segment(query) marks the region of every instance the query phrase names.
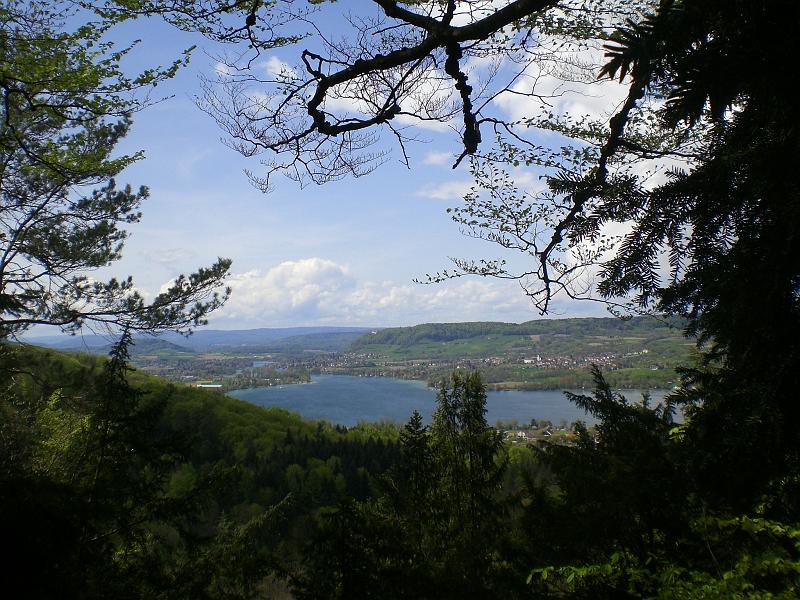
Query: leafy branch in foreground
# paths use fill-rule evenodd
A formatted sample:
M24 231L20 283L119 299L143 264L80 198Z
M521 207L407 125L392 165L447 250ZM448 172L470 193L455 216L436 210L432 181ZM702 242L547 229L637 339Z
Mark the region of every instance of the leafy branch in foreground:
M794 598L800 588L800 529L783 523L761 518L740 517L727 519L715 518L699 519L692 524L691 531L705 547L706 561L693 556L693 562L671 561L650 557L644 562L630 553L614 552L607 562L580 566L542 567L532 570L527 582L534 588L554 596L577 597L601 590L613 590L617 597L696 600L737 598L748 599L768 598L787 599Z
M410 165L409 146L424 139L424 128L456 132L459 148L454 154L454 167L477 152L490 136L519 136L516 124L498 107L516 97L546 104L562 94L538 82L554 75L569 83L585 76L566 71L580 63L607 26L611 15L638 15L649 2L600 2L596 0L509 0L497 3L486 0L398 2L391 0L372 0L351 16L302 14L288 3L278 2L258 12L255 22L281 29L291 22L310 29L296 62L266 71L255 68L250 54L240 60L232 60L206 90L200 105L217 120L232 147L246 156L262 156L263 172L252 171L251 179L257 188L269 191L274 174L283 174L303 185L368 174L386 160L387 146L379 143L379 132L386 133L399 149L402 163ZM327 31L326 17L340 25L336 33ZM574 34L567 43L562 35L565 30Z
M0 5L0 339L12 336L35 324L52 324L72 332L89 323L145 330L173 329L188 330L204 322L206 314L223 304L229 292L219 290L231 262L222 258L210 267L176 279L171 288L148 304L129 278L102 283L89 277L88 273L118 260L127 234L125 227L140 220L139 206L149 196L146 188L117 187L114 178L143 154L114 156L114 148L130 129L130 114L150 104L149 91L159 83L172 77L187 57L165 68L152 68L133 78L125 74L120 63L132 47L117 49L104 39L114 22L90 22L69 30L68 23L77 16L68 3L43 6L33 2L9 1Z

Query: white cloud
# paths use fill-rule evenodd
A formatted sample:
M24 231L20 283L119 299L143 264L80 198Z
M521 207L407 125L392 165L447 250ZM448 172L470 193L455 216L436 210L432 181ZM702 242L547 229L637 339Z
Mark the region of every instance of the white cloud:
M234 71L231 66L221 61L216 63L214 67L214 71L218 76L223 77L228 77L234 74Z
M416 107L408 107L404 104L403 110L414 114L400 114L394 119L396 123L410 126L429 131L442 133L456 129L457 119L440 119L436 117L428 119L421 119L414 115L421 114Z
M365 102L355 97L349 96L341 96L334 93L329 93L325 98L322 107L327 111L344 113L350 115L364 115L370 112L369 108Z
M331 261L319 258L311 258L297 261L286 261L263 272L256 270L231 276L226 283L232 288L232 297L223 313L227 318L248 320L253 319L260 321L285 318L290 315L300 317L315 317L321 312L325 312L325 308L332 299L353 287L354 283L346 268Z
M561 49L553 49L558 57L530 63L508 92L500 94L493 102L503 110L510 120L520 120L540 115L543 110L560 115L570 114L574 117L588 116L598 119L606 119L614 113L626 96L629 87L614 80L595 80L596 75L605 60L601 49L577 49L571 45ZM552 40L543 39L542 44L553 46Z
M452 164L455 160L456 157L450 152L437 152L433 151L426 154L422 161L426 165L439 165Z
M170 248L154 250L147 250L143 252L144 257L149 261L155 262L163 265L172 266L196 257L196 254L193 250L181 247Z
M432 285L386 281L357 281L347 267L321 257L284 262L265 271L257 270L233 275L228 282L232 289L231 300L213 318L215 325L238 328L270 326L328 324L375 325L407 325L429 321L497 320L520 321L537 317L529 301L514 282L483 279L463 279Z
M521 80L512 87L512 93L502 93L494 101L512 121L527 119L539 115L544 108L560 115L570 114L574 117L581 117L587 115L593 118L602 119L610 117L624 98L628 89L615 81L604 81L588 83L576 82L567 82L550 75L541 75L535 78L535 85L528 79ZM530 94L535 90L536 96Z
M457 201L461 200L477 186L474 180L455 180L425 185L417 190L414 195L418 197L427 198L436 200ZM542 191L546 186L539 176L532 171L521 168L510 169L510 176L518 190L532 194ZM447 159L452 159L452 155L446 154ZM486 193L477 188L478 193ZM438 160L437 156L432 160Z
M507 4L502 0L490 0L489 2L477 3L462 3L466 6L458 7L452 21L453 26L463 26L472 23L488 16L495 12L500 8Z
M287 63L273 55L259 65L267 72L267 74L280 79L295 78L297 75L297 71Z
M474 181L468 180L457 180L455 181L444 182L437 184L427 185L415 192L415 196L439 200L460 200L468 193L469 193L474 185Z
M374 114L386 103L388 94L396 91L393 86L399 86L401 113L394 118L391 124L397 128L411 127L415 129L437 132L453 131L457 129L460 120L458 104L453 102L456 98L454 84L449 77L436 70L431 69L417 74L404 83L399 81L379 82L358 78L347 83L335 86L327 92L322 108L341 117L347 115L359 118L365 118Z
M543 191L546 187L546 185L540 176L532 171L521 168L515 168L510 170L510 175L515 185L519 190L523 190L529 194L535 194Z

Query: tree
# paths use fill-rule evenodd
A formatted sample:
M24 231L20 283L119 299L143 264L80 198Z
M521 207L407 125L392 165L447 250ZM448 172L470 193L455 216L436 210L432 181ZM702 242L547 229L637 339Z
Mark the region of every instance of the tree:
M420 137L413 124L438 123L458 132L462 148L454 167L467 156L476 154L487 132L519 139L513 123L501 116L494 101L501 96L522 94L548 101L562 92L534 87L533 79L557 74L567 79L586 77L579 52L593 46L612 16L637 16L649 2L518 0L496 3L485 0L398 2L391 0L375 0L341 24L350 28L350 38L324 32L315 16L275 10L281 3L259 12L256 19L270 31L290 23L308 28L315 35L305 36L310 48L302 50L297 65L287 64L270 76L252 69L252 55L231 64L214 85L209 85L201 105L217 120L234 148L248 156L263 156L264 173L252 173L254 185L268 191L273 174L282 173L304 185L367 174L385 159L386 149L378 143L377 130L386 131L399 145L404 163L410 163L407 145ZM562 59L570 63L569 73L558 63Z
M637 143L636 136L684 131L690 153L685 164L667 173L663 183L648 187L642 178L631 173L617 184L600 190L598 205L575 220L573 238L595 239L606 222L628 220L634 224L611 257L602 264L600 290L606 297L633 294L638 305L689 318L689 333L708 343L702 367L686 374L683 399L701 404L693 413L690 435L703 461L701 481L710 481L727 501L742 509L758 504L770 481L795 480L798 470L797 403L791 399L798 380L800 313L798 245L798 185L794 174L800 159L800 138L796 116L797 101L785 80L789 57L797 52L797 40L788 34L785 23L799 17L795 4L775 1L756 6L743 3L662 2L658 10L638 24L625 26L612 37L605 74L623 77L630 73L631 87L664 101L650 109L656 124L648 130L629 120L617 160L627 160L657 152L679 157L674 146ZM587 182L577 178L560 188L576 199Z
M733 516L703 493L703 482L697 479L690 465L704 455L693 451L685 436L689 426L673 423L670 402L651 408L646 397L636 405L610 389L599 370L594 368L595 390L592 396L568 394L571 401L599 420L592 436L581 423L576 425L577 443L572 446L548 445L539 456L552 470L552 480L530 487L530 503L522 520L530 541L524 553L536 567L528 579L536 596L582 598L723 598L794 597L797 593L797 568L800 548L792 515L779 522L763 517L770 509L762 505L756 516Z
M433 454L427 428L423 424L422 416L415 410L410 419L404 426L400 434L400 459L388 480L394 504L399 514L409 517L408 527L420 550L424 545L424 535L423 526L431 508L433 485L435 477Z
M718 470L727 497L754 501L768 483L797 470L800 442L796 427L800 409L792 399L798 383L800 320L797 165L800 161L796 97L788 82L798 48L790 24L797 22L798 7L787 0L760 3L677 0L637 3L551 2L540 0L402 3L374 0L381 14L350 19L355 34L342 42L316 35L317 48L303 50L298 64L267 78L244 69L221 77L222 91L209 89L205 104L243 154L265 156L266 173L253 178L265 190L275 172L283 172L305 184L367 173L384 159L377 132L384 130L403 148L417 136L410 124L431 121L457 129L461 140L455 163L469 155L477 186L451 214L466 234L498 244L504 255L482 260L455 260L455 268L427 277L428 283L470 275L518 280L541 312L548 312L556 295L602 301L620 313L645 312L683 316L705 352L704 365L685 376L684 401L705 406L696 413L691 437L706 448L707 472ZM578 87L589 78L621 83L620 99L611 117L562 114L547 105L554 89L541 86L551 78ZM530 98L529 113L510 121L493 101L510 95ZM517 167L530 169L546 183L541 190L521 188L512 171ZM536 140L539 132L557 133L552 145Z
M704 367L688 374L686 398L704 401L694 420L691 438L706 450L703 471L730 502L756 502L770 481L797 480L800 439L795 425L800 414L792 391L798 383L800 312L798 245L798 182L794 174L800 161L800 136L796 116L797 101L784 75L791 66L788 57L797 51L797 39L785 36L787 20L799 18L798 7L788 2L770 2L757 7L741 3L735 5L736 16L729 12L731 6L716 3L664 6L639 32L629 32L609 68L632 66L640 73L652 68L649 85L669 98L661 114L665 126L683 123L703 133L699 147L702 159L651 191L641 213L634 212L632 194L624 194L608 208L633 216L641 224L628 240L629 255L616 258L608 267L608 291L616 293L635 288L642 297L652 296L660 309L690 317L690 331L709 343ZM632 237L646 237L676 256L667 285L651 286L647 252ZM642 57L641 42L664 39L654 58ZM623 274L643 272L645 284Z
M687 314L713 301L697 290L699 274L738 254L728 240L739 239L756 215L738 219L737 205L687 184L706 181L706 191L727 197L732 188L720 177L747 163L749 170L793 161L792 141L781 136L791 125L791 97L781 84L768 98L769 81L779 80L795 47L780 15L794 15L792 4L776 1L732 13L720 4L671 1L615 4L584 1L557 5L548 1L518 0L497 5L479 1L399 3L375 0L381 14L350 19L354 32L351 41L331 42L317 29L322 50L304 50L296 67L287 66L270 79L245 69L222 75L223 94L210 89L205 105L230 135L232 144L247 155L266 154L267 172L255 181L267 189L271 173L282 171L302 182L318 182L370 171L382 158L381 148L372 150L379 129L384 128L402 144L415 136L408 122L436 121L450 126L454 115L461 113L462 156L475 155L474 171L488 198L476 192L454 216L468 234L482 237L530 258L530 268L515 272L502 260L458 261L455 270L432 276L432 281L469 274L520 279L543 312L557 291L582 297L581 276L590 268L603 299ZM509 93L547 100L547 91L532 84L513 88L513 82L553 75L566 83L599 77L628 85L612 119L556 114L531 103L533 114L514 122L492 113L492 100ZM518 189L502 166L509 163L538 167L550 187L538 194ZM512 71L489 70L493 78L482 78L478 68L467 74L464 61L481 58L521 65ZM561 134L563 147L547 148L527 134L543 129ZM634 223L630 235L610 236L609 225ZM640 173L652 169L668 181L656 186ZM499 138L494 146L480 130L490 127ZM608 60L602 67L595 51L605 44ZM758 197L764 190L738 188L740 195ZM791 231L776 230L772 238L792 240ZM775 197L791 197L791 189L770 190ZM792 214L781 213L779 223L793 223ZM748 149L736 156L722 149ZM681 202L700 193L704 200ZM792 256L791 248L782 248L780 256ZM790 283L793 269L780 279Z
M107 361L99 357L67 355L26 345L2 345L1 350L14 350L14 358L23 369L0 388L0 441L0 532L16 550L7 560L7 584L33 598L71 597L178 598L252 598L266 576L273 572L275 537L286 503L281 501L266 510L252 503L247 514L234 519L218 510L244 488L238 470L224 466L232 444L221 442L213 428L203 439L202 449L191 428L174 417L175 408L186 401L219 405L219 399L208 398L202 392L132 375L127 363L131 332L124 332ZM209 445L221 453L205 465L202 457ZM183 406L190 415L202 420L203 408Z
M501 502L498 493L507 463L500 436L485 421L485 390L477 372L462 376L455 372L450 379L442 382L437 399L438 407L431 426L426 428L416 411L400 433L400 459L377 483L377 496L365 502L342 501L336 508L321 514L302 569L295 583L300 597L331 598L366 597L421 598L475 598L494 597L516 585L501 572L498 541L503 535Z
M499 535L498 528L502 512L498 499L498 492L506 465L506 459L500 435L486 423L486 392L478 372L461 375L454 371L449 381L442 381L437 398L437 407L431 428L432 447L438 473L437 492L442 530L438 533L450 541L443 546L445 586L453 591L454 597L484 597L497 583L493 577Z
M649 407L646 397L639 405L612 390L597 367L592 367L595 389L593 396L567 393L568 399L599 421L591 433L581 422L575 424L576 441L574 445L549 444L539 452L539 459L550 468L553 478L536 494L526 516L526 528L538 542L530 548L537 561L549 560L550 564L594 562L615 552L628 552L644 564L648 557L664 553L685 529L687 475L680 461L682 455L675 440L669 436L673 428L671 404ZM558 490L555 494L546 489L555 484Z
M127 233L123 227L140 220L139 206L148 194L147 189L118 188L114 179L125 167L142 158L141 154L114 156L114 148L130 127L132 113L150 104L149 90L172 76L188 56L165 68L152 68L133 78L125 75L120 61L132 48L116 49L103 37L115 23L112 19L89 22L70 30L66 24L83 16L68 2L43 5L22 0L8 0L0 8L0 233L0 339L8 338L35 324L52 324L70 332L90 324L149 331L165 329L188 330L204 322L207 314L224 303L229 291L217 292L231 262L221 258L213 266L176 278L168 289L148 304L130 278L100 282L87 274L118 259Z

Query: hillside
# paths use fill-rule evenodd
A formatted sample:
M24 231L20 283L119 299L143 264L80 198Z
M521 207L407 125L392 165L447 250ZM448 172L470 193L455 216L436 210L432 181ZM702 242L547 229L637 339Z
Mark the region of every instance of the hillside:
M301 339L310 335L314 341L324 340L329 334L334 339L339 334L359 335L373 330L363 327L290 327L288 328L263 328L240 330L199 330L188 336L167 332L155 336L145 335L134 337L138 346L153 340L176 345L197 352L261 349L275 344L280 341L295 338ZM27 337L29 343L61 350L82 351L105 350L111 341L107 336L89 335L80 336L58 335ZM348 338L346 344L353 340Z
M683 348L686 344L678 323L671 323L647 317L638 317L628 320L609 318L585 318L529 321L521 324L489 322L443 323L429 323L410 327L390 328L360 336L351 347L352 351L401 359L422 358L486 357L500 354L523 357L531 353L566 354L590 354L594 352L637 351L654 344L664 351L675 342Z
M356 331L336 331L311 333L289 336L266 344L261 351L268 352L286 354L321 353L334 353L347 351L360 339L365 335L363 328Z
M396 430L368 425L347 429L307 421L283 409L261 407L211 391L176 385L133 369L126 374L130 387L106 372L107 359L94 354L64 353L39 347L0 344L3 372L12 384L0 397L0 522L5 540L15 548L8 562L9 584L32 598L76 597L217 598L216 586L244 586L253 568L264 577L264 564L273 556L296 561L314 512L345 498L367 499L373 477L382 474L396 459ZM283 594L286 582L273 582ZM80 588L84 593L66 594Z
M592 385L588 367L594 363L603 369L613 386L629 388L671 388L676 380L675 366L688 363L694 342L684 338L679 323L641 317L633 319L595 318L536 320L518 324L494 322L432 323L379 330L341 327L264 329L236 331L202 331L188 337L173 335L136 337L130 351L133 365L147 372L177 381L211 380L229 387L250 374L257 365L268 365L272 368L341 374L378 375L436 382L455 369L479 370L490 387L508 389L568 389ZM92 346L99 338L80 338L85 345L83 351L107 354L110 345ZM65 338L75 344L79 339Z
M162 357L191 355L195 353L194 349L162 339L141 337L137 339L130 349L131 357L148 356L158 356ZM108 354L112 346L108 345L98 350L98 353Z
M488 322L448 323L429 323L411 327L391 328L363 335L350 346L353 364L394 376L434 381L453 368L480 369L486 382L496 387L511 388L554 389L592 384L587 367L594 363L607 372L613 384L622 387L671 387L675 380L675 366L687 363L694 344L683 336L680 323L639 317L628 320L612 318L590 318L529 321L521 324Z

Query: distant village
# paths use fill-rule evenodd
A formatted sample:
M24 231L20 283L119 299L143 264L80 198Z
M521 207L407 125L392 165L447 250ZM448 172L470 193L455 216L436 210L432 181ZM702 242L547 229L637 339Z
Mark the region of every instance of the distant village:
M534 420L527 426L521 426L515 423L498 423L495 427L502 434L504 441L513 445L522 445L540 448L548 444L555 444L569 446L574 446L577 442L577 435L574 430L574 424L562 423L555 425L548 421L538 421ZM589 428L589 433L594 436L593 428Z
M309 382L311 373L351 375L366 377L387 377L426 381L432 384L448 372L461 369L481 371L488 386L493 387L525 384L548 374L576 373L594 364L607 372L613 372L633 363L646 365L647 370L657 371L662 368L659 364L647 362L648 349L623 354L603 353L580 355L547 354L539 353L526 356L490 356L478 358L389 360L384 356L370 353L310 353L299 355L274 353L264 354L200 354L189 357L140 356L134 358L134 364L143 371L191 386L225 391L251 387L262 387Z

